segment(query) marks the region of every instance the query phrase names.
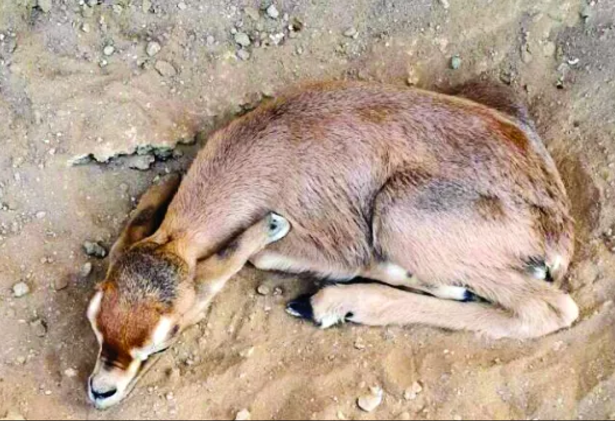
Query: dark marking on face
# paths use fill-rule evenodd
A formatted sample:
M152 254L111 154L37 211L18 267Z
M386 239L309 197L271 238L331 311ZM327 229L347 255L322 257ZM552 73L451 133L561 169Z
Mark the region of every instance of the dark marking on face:
M133 360L131 356L126 353L121 351L115 347L111 345L107 344L103 344L102 349L101 355L101 359L105 366L112 369L115 368L122 370L126 370L130 365Z

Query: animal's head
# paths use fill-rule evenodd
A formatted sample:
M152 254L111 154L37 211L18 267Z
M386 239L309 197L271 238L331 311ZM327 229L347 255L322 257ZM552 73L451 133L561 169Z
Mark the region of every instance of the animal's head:
M179 178L172 178L161 184L153 187L145 194L133 216L110 254L111 260L106 280L99 286L89 306L87 314L100 346L99 356L88 385L89 398L98 409L105 409L117 404L128 395L142 374L154 363L158 356L172 345L184 327L184 315L194 304L195 296L187 263L168 246L146 239L159 227L169 203L177 189Z

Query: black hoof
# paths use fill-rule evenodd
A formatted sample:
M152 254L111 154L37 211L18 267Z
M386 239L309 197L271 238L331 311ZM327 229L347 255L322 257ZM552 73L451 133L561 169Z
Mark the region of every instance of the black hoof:
M298 318L310 320L314 320L314 313L313 308L311 302L311 295L304 295L291 302L287 306L286 311L291 315Z
M461 301L466 303L473 302L477 302L481 301L479 297L477 295L472 292L468 290L466 290L463 301Z

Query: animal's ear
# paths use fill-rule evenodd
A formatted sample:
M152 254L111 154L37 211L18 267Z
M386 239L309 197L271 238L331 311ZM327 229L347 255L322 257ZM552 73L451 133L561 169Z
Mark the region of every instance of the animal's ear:
M151 187L141 198L137 207L133 212L127 224L119 238L112 248L110 255L110 260L112 264L126 250L133 244L153 235L160 226L166 215L167 209L178 189L181 180L181 176L174 174L165 177L159 182Z

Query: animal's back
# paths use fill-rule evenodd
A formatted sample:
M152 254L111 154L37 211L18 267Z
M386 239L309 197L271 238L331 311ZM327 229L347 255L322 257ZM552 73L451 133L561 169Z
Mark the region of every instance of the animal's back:
M557 238L560 232L569 232L570 221L566 194L556 169L543 144L530 126L502 113L471 101L422 91L374 84L346 83L312 85L288 93L216 133L199 156L172 206L178 210L177 229L183 224L199 224L200 235L211 239L212 247L269 210L280 212L294 224L290 236L273 246L285 251L300 243L301 258L326 260L346 265L363 265L372 258L374 250L373 216L375 200L387 182L398 174L414 174L410 182L421 187L414 206L425 212L445 212L461 218L467 215L467 206L483 206L483 211L514 215L515 221L537 229L535 235L542 236L546 255L552 247L560 254L571 255L572 238Z

